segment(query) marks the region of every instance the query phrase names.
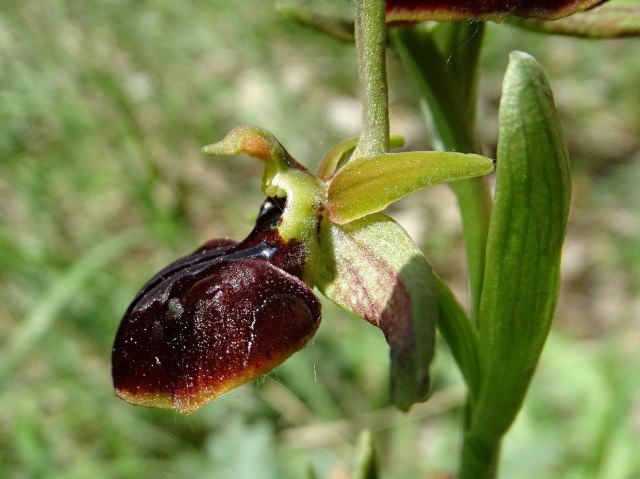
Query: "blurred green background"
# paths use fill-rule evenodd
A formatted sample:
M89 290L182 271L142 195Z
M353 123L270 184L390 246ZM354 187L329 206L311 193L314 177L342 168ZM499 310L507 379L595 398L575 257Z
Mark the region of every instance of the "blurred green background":
M110 377L110 349L119 320L136 291L156 270L213 237L242 237L249 231L261 200L259 162L244 158L218 159L201 156L199 147L217 140L238 123L256 124L271 130L296 158L312 168L334 142L359 132L359 107L354 48L282 21L270 1L95 0L90 2L5 0L0 4L0 478L172 478L298 478L313 468L320 478L349 478L358 430L372 429L385 478L418 478L456 470L464 387L444 344L438 350L432 399L405 416L388 407L386 343L378 330L325 304L321 330L309 346L266 377L235 390L189 416L134 407L114 397ZM640 43L630 40L592 42L563 38L548 38L504 25L489 25L483 60L479 130L489 155L495 150L500 84L510 49L530 50L548 71L565 127L575 172L574 206L564 262L564 282L555 326L525 406L504 446L502 478L640 478L640 356ZM465 276L458 217L450 191L444 185L413 195L390 211L424 248L433 265L465 300ZM428 148L428 136L398 60L389 53L392 131L406 136L410 148ZM349 15L349 2L338 0L324 10Z

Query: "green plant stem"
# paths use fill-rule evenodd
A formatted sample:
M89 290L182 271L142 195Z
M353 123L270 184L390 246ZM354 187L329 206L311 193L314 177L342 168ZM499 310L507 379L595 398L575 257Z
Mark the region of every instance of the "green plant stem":
M385 6L384 0L354 0L355 14L355 35L361 96L363 104L362 121L362 134L354 153L354 158L363 157L371 157L387 153L389 148L388 93L386 74L386 39Z
M500 452L500 441L488 444L479 442L465 433L464 436L461 457L461 464L457 479L491 479L497 477Z

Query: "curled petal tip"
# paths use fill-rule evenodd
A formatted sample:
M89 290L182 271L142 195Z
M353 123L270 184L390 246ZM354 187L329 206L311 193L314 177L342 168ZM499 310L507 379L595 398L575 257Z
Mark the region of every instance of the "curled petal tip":
M202 148L202 152L206 154L217 155L237 155L243 153L256 158L266 161L272 159L284 157L284 149L275 137L268 131L255 126L243 125L235 128L220 141L206 146Z
M268 131L258 127L245 125L236 127L223 139L216 143L208 145L202 148L202 152L206 154L225 156L239 155L243 153L258 159L264 163L264 172L262 180L262 190L267 196L283 198L290 195L297 189L302 197L315 195L321 184L319 180L315 177L303 166L295 160L291 156L274 136Z

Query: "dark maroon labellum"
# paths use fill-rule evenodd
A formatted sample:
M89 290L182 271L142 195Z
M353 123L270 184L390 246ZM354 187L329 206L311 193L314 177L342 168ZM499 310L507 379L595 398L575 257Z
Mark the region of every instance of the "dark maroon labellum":
M294 242L281 243L276 228L284 205L284 200L268 199L263 206L254 229L244 241L216 240L208 242L192 254L178 260L159 272L142 288L125 314L116 336L112 354L112 374L117 395L134 404L151 407L169 407L188 414L228 390L269 371L305 345L317 329L320 319L320 304L313 292L298 276L303 269L304 250Z

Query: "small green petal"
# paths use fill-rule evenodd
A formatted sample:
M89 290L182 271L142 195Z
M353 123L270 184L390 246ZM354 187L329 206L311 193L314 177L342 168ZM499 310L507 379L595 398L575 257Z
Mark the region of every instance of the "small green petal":
M324 181L329 181L341 163L347 160L349 155L353 152L359 141L359 137L354 137L342 141L333 146L323 157L318 167L318 176ZM390 148L395 148L403 146L404 142L404 137L397 135L391 135L389 139Z

